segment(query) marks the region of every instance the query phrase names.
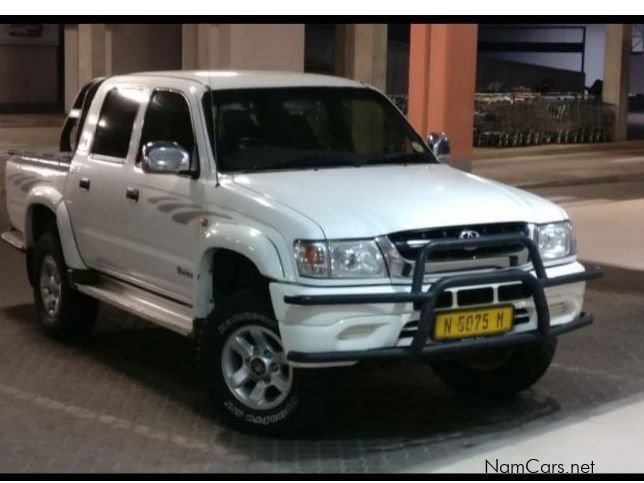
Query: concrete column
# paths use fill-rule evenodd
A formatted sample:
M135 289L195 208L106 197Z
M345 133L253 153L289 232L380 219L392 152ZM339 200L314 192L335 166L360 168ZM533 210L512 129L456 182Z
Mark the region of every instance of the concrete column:
M64 94L65 112L69 111L80 87L79 85L78 38L78 24L66 24L64 27L64 57L65 61L64 70Z
M88 82L93 78L106 75L106 29L105 24L78 24L78 52L79 74L79 84L82 85Z
M114 54L115 56L114 47L114 35L113 29L118 25L106 25L104 33L104 52L105 58L104 75L109 76L114 75ZM117 51L116 56L122 53Z
M184 68L207 69L240 69L281 70L303 72L304 68L304 24L200 24L198 25L184 25L182 32L182 63Z
M224 49L221 39L226 33L221 33L222 27L218 24L199 24L197 28L197 68L202 69L216 69L229 68L228 63L221 60L220 50Z
M447 132L451 143L451 164L462 169L471 170L471 163L473 140L474 106L478 29L476 24L411 24L408 117L417 130L424 136L433 131Z
M337 26L337 42L336 69L339 75L365 82L385 91L386 87L387 67L387 24L345 24Z
M182 27L181 51L182 65L182 69L198 69L198 26L193 24L183 24Z
M615 120L614 141L626 140L628 112L628 100L630 69L630 57L632 46L632 28L630 24L607 24L605 28L605 44L604 77L602 96L604 102L615 105Z
M220 36L220 42L225 43L228 38L229 45L223 47L229 54L229 68L240 69L278 70L304 72L305 30L304 24L233 24L227 26L230 34ZM227 59L222 55L221 59L224 63ZM220 34L224 32L222 28Z
M219 25L215 24L182 24L182 44L181 48L183 69L201 69L216 68L216 60L210 53L214 53L218 44L218 33Z
M176 70L182 68L182 29L180 25L172 24L110 24L106 30L106 39L105 43L106 55L106 73L111 76L136 72L164 70Z

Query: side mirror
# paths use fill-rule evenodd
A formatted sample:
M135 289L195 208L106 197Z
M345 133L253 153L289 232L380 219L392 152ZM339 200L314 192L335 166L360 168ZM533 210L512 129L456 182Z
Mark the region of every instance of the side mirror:
M434 155L438 161L445 163L449 162L450 154L450 147L449 140L448 136L444 133L433 132L428 135L428 144Z
M176 174L190 171L190 154L181 146L177 142L161 141L152 141L143 146L142 151L142 167L145 173L172 174Z

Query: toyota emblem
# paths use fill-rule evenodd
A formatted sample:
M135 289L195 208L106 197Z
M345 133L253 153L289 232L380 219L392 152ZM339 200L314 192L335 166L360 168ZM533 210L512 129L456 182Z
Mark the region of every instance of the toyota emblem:
M462 231L459 235L459 239L470 239L479 238L480 236L479 232L473 230L469 230L467 229Z

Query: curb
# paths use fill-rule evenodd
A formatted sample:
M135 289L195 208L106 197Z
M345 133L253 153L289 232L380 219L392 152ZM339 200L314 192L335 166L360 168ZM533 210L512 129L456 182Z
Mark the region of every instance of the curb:
M606 265L596 262L584 260L579 261L584 264L595 264L600 265L605 274L602 277L592 282L593 285L614 290L637 292L644 292L644 271L629 268L610 265Z
M638 174L595 177L579 179L572 179L554 180L534 182L517 183L512 185L522 189L542 188L557 187L576 186L591 185L601 183L608 183L629 182L644 181L644 173L638 173Z
M609 142L581 144L553 144L513 148L474 148L472 159L473 162L479 162L491 161L510 158L518 158L551 155L559 155L576 154L584 152L591 152L599 150L617 150L640 149L644 148L644 140L630 140L632 141Z

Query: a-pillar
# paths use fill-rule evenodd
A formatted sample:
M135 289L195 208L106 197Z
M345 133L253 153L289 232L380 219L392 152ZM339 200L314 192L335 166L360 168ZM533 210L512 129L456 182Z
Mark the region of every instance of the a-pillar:
M613 105L615 109L615 125L613 135L615 141L625 140L627 135L629 79L630 71L630 58L632 46L632 27L628 24L607 24L605 30L605 45L604 76L602 96L604 102Z
M387 69L387 24L341 24L336 27L337 36L336 45L336 71L338 75L365 82L385 92L386 87Z
M432 132L444 132L449 136L451 147L451 164L465 170L471 170L471 160L472 156L478 25L474 24L411 24L410 51L408 117L416 129L424 136Z

